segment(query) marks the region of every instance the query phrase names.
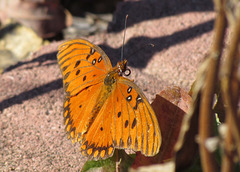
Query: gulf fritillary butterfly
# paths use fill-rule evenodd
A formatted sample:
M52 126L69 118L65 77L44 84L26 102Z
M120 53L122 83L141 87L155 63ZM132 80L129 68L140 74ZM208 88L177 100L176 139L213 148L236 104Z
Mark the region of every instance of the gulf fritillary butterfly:
M87 156L91 159L105 159L112 156L115 148L126 149L130 149L135 151L139 151L146 156L152 156L158 153L161 143L161 135L157 119L153 110L147 99L140 89L130 80L122 76L128 69L126 68L127 60L123 60L117 63L116 67L112 67L111 63L108 57L101 48L83 39L78 39L65 42L59 46L59 51L57 56L59 65L63 75L63 86L65 91L64 110L64 118L68 137L72 139L73 143L80 142L80 150L83 155Z

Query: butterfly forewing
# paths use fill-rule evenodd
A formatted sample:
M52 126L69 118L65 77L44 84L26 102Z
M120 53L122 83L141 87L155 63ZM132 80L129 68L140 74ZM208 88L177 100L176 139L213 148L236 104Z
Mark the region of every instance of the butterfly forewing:
M58 55L57 54L59 64L63 75L63 80L65 92L66 92L68 97L76 94L85 88L103 81L107 72L112 69L111 63L109 59L105 53L97 46L92 44L85 40L79 39L81 40L76 40L68 41L60 45Z

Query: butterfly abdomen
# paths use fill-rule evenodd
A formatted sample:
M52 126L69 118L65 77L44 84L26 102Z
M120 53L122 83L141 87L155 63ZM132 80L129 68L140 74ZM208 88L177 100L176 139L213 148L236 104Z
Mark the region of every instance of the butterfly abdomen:
M114 84L115 80L112 84L108 85L103 84L100 92L97 99L95 100L97 100L94 107L91 112L90 116L89 117L90 119L88 124L87 127L88 128L90 127L96 118L97 115L103 106L106 101L109 97L112 92L112 90L117 86ZM113 79L109 79L113 81L115 79L111 78Z

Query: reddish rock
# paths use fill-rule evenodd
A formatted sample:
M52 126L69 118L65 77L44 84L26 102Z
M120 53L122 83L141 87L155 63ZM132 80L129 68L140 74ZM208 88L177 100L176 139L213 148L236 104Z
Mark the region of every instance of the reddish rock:
M120 3L118 7L108 33L96 35L86 38L94 43L100 45L114 63L120 60L121 47L125 14L129 14L124 57L128 57L132 53L150 43L156 44L154 48L148 47L133 55L129 60L129 65L132 70L132 75L129 77L134 80L140 87L151 101L160 90L167 86L176 85L188 91L195 78L195 74L200 63L211 45L212 31L214 15L210 1L195 1L187 0L183 6L181 1L161 1L153 0L151 1L129 1ZM28 59L16 65L11 67L0 76L1 85L0 90L0 169L5 170L36 170L40 171L47 170L75 171L81 168L86 159L80 155L78 143L74 147L67 137L64 130L62 113L63 95L61 76L56 59L57 48L59 41L48 46L44 46L41 50L35 53Z

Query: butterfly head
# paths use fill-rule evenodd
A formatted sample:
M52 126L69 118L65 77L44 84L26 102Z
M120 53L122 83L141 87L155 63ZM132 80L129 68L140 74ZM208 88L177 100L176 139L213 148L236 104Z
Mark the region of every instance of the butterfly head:
M128 68L127 67L127 60L125 60L127 59L123 60L117 63L117 73L120 75L118 76L126 75L124 76L129 76L131 74L131 70Z

